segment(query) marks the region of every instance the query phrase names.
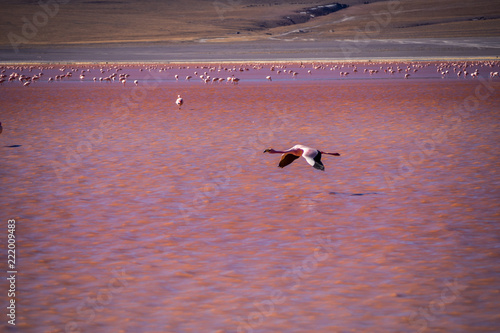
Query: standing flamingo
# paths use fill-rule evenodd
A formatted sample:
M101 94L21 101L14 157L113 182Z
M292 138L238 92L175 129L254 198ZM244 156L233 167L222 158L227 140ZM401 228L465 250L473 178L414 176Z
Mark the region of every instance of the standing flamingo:
M178 94L178 97L175 103L178 105L179 109L181 109L181 107L183 104L183 99L180 94L179 96Z
M326 154L336 156L340 156L340 153L331 153L325 152L302 145L296 145L291 148L285 151L278 151L271 148L264 150L264 154L267 152L273 154L283 154L278 165L281 169L282 168L292 163L293 161L301 156L304 157L308 164L319 170L324 171L325 167L321 161L322 154Z
M1 121L0 123L0 135L2 133L3 129L1 125Z

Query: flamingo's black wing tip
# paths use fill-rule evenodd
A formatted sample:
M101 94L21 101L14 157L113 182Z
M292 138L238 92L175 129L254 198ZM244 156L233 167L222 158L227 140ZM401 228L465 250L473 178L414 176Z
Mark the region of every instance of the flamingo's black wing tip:
M325 169L324 165L320 162L316 162L313 167L319 170L324 171Z

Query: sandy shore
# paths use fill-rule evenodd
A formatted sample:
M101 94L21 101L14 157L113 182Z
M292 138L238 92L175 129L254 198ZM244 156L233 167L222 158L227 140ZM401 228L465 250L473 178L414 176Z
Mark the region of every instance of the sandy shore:
M482 59L497 59L500 54L500 38L489 37L480 39L421 39L387 40L348 41L344 40L320 41L278 41L227 43L208 42L204 43L148 44L135 43L117 44L97 44L33 47L16 50L6 47L0 48L0 63L15 63L38 62L44 63L59 62L160 62L164 63L175 62L287 61L317 61L321 60L354 61L379 59L429 60Z

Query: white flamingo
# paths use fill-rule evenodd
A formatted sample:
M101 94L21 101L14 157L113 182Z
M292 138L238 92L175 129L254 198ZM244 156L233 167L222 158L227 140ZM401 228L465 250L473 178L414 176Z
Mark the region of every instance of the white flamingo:
M264 153L278 154L282 154L278 167L282 168L292 163L293 161L301 156L306 160L308 164L319 170L324 171L325 167L321 161L322 154L326 154L334 156L340 156L340 153L331 153L325 152L302 145L296 145L291 148L285 151L278 151L271 148L264 150Z
M181 107L183 104L183 99L180 94L179 96L178 94L178 97L175 103L178 105L179 109L181 109Z

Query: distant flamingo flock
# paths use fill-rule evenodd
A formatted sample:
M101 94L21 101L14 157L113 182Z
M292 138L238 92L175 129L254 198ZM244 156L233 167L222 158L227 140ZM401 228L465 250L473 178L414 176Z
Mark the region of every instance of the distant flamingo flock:
M167 66L146 64L142 65L114 65L110 66L96 65L79 68L72 66L13 66L5 65L0 67L0 85L3 86L5 82L11 83L18 82L27 87L37 82L45 81L50 83L69 80L86 82L107 83L118 82L125 86L132 76L134 86L139 86L139 80L145 76L142 72L149 72L152 79L157 79L162 81L191 82L195 79L204 84L219 84L223 83L237 85L243 77L246 80L274 82L276 80L299 79L301 73L311 77L320 72L325 79L326 70L332 72L331 79L382 77L386 75L403 79L418 78L422 70L427 70L426 78L431 77L429 69L435 67L434 77L443 78L475 79L481 76L493 80L499 77L500 61L463 61L461 62L416 62L395 64L386 62L344 63L308 63L251 64L231 65L227 64L213 65ZM185 75L183 81L180 75ZM257 74L262 70L264 74Z

